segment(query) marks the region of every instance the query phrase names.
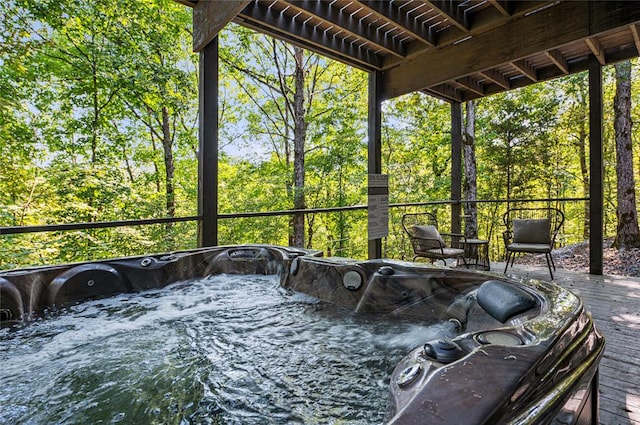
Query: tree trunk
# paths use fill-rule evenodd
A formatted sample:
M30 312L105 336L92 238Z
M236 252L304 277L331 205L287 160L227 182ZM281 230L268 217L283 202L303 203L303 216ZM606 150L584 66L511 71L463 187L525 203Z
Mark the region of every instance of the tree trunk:
M463 138L464 180L463 185L464 199L468 201L477 201L477 174L475 148L475 105L473 101L466 102L466 119ZM469 238L478 238L477 203L473 202L471 203L464 203L465 236Z
M100 108L98 94L99 89L98 84L97 70L95 64L92 64L92 101L93 113L91 135L91 163L96 164L97 160L98 138L98 130L100 118Z
M508 138L506 141L506 189L507 209L508 211L511 207L510 201L511 197L511 140Z
M164 153L165 173L166 207L167 213L169 217L175 217L175 197L173 181L174 179L174 174L173 143L171 135L170 117L166 106L162 108L162 117L163 147ZM167 227L171 227L172 223L168 223Z
M161 190L160 173L158 164L155 158L157 150L156 141L156 137L153 128L148 124L148 128L149 130L153 153L154 153L152 161L154 169L154 180L156 188L156 192L160 194ZM152 123L152 115L153 111L151 109L147 109L148 119L148 123Z
M587 163L586 146L587 135L586 128L586 115L582 121L581 119L580 125L578 145L578 151L583 187L584 198L588 198L590 193L589 172ZM584 205L583 228L583 239L589 239L589 228L590 206L590 202L585 200Z
M629 60L615 65L616 75L616 94L614 100L615 121L614 123L616 146L617 203L617 219L618 223L615 241L613 246L619 249L625 249L635 247L640 247L640 232L638 226L634 175L633 170L633 159L631 137L631 64Z
M293 106L294 120L294 198L293 196L294 209L305 209L306 205L304 189L305 179L305 141L307 129L307 125L305 121L304 92L305 79L304 62L304 52L302 48L294 47L294 53L296 66L295 71L295 86ZM293 246L300 247L304 247L305 233L305 228L304 223L305 215L301 213L293 216L293 231L294 235Z

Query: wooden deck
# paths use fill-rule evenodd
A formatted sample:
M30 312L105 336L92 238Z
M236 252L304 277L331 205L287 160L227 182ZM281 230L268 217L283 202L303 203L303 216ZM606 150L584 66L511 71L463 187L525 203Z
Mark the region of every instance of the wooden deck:
M558 269L554 274L556 283L582 297L587 309L592 315L599 330L605 335L606 341L605 353L600 366L600 424L605 425L640 425L640 278L633 278L617 276L595 276L584 273L566 271ZM508 270L509 274L525 276L549 281L549 273L547 268L520 266L517 263ZM492 263L492 271L501 273L504 269L504 263Z

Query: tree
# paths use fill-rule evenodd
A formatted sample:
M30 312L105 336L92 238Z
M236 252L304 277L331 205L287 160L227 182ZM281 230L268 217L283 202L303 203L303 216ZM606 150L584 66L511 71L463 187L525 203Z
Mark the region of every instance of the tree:
M466 116L463 137L463 159L464 167L463 194L464 200L473 201L477 201L477 175L475 145L475 104L473 100L466 102ZM465 227L465 236L469 238L478 238L477 204L473 202L464 203Z
M221 50L221 61L259 112L248 120L257 124L253 127L256 134L270 139L277 157L281 159L283 166L290 174L285 183L293 209L306 209L304 181L305 183L305 145L307 134L306 114L313 99L313 80L307 80L307 74L318 75L314 70L318 66L319 57L305 53L303 49L269 38L253 34L249 31L235 27L235 31L229 41L234 44L233 54L229 53L230 46L224 46ZM303 247L305 230L303 214L295 214L292 219L289 245ZM244 81L245 77L261 86L260 90L248 87ZM267 64L264 59L271 59Z
M194 181L196 129L196 73L190 56L189 13L182 7L168 0L150 0L133 3L129 9L107 2L73 2L66 0L12 0L0 4L1 23L0 102L1 128L0 218L7 224L33 224L115 220L173 215L178 204L175 187L183 190L183 196L195 199ZM156 236L157 227L130 228L13 236L0 242L20 238L24 259L37 258L36 262L66 261L177 248L165 229L162 238ZM160 155L156 154L152 141L161 141ZM182 238L181 247L191 247L188 238ZM182 202L188 212L195 201ZM154 124L155 135L142 119ZM177 174L182 180L177 184L172 182Z
M631 61L625 61L615 65L616 79L616 93L614 101L615 121L614 125L615 131L617 189L617 231L613 246L619 249L624 249L640 247L640 235L636 205L635 182L633 170L633 153L631 136L632 132L631 111Z
M332 204L324 189L333 185L334 179L341 180L345 175L343 166L328 171L324 165L329 162L321 156L340 151L334 144L355 143L355 150L351 150L354 159L359 157L360 141L350 135L341 140L338 133L349 134L348 126L359 124L352 114L339 112L342 108L352 112L357 98L352 94L354 85L348 82L349 75L345 66L332 61L328 61L318 55L262 35L258 35L244 28L232 26L230 31L224 34L220 55L225 77L233 80L233 85L224 80L223 85L237 91L237 102L242 104L242 108L234 108L243 114L244 118L239 120L246 129L241 138L245 141L244 151L254 151L262 149L272 153L267 159L279 167L275 175L282 180L282 187L286 188L287 209L307 210L310 201ZM289 245L312 248L315 215L299 213L294 215L290 223ZM283 197L266 196L263 209L271 209L280 204ZM317 172L325 174L319 188L315 185L318 180ZM361 83L357 88L359 93L364 87ZM346 91L340 88L341 83L346 85Z
M294 209L299 210L306 209L305 192L305 146L308 125L305 119L306 100L305 97L305 58L304 49L293 45L294 69L294 89L292 95L292 102L288 95L284 97L288 100L287 104L291 111L293 118L294 172L293 197L293 205ZM290 245L298 247L304 247L305 232L304 219L304 215L300 213L294 215L292 221L293 235ZM278 73L282 80L284 70ZM274 53L274 59L278 58Z
M397 189L390 192L390 203L419 202L447 199L451 190L450 171L451 167L450 128L450 109L449 104L421 93L412 93L383 103L382 144L383 171L389 174L389 186Z
M553 94L540 84L494 96L483 101L481 125L486 147L485 153L492 169L489 170L491 178L492 197L510 199L549 195L547 188L548 173L554 164L552 157L556 152L552 147L557 145L552 132L557 120L558 101Z
M158 187L164 182L165 214L170 217L176 216L176 190L175 173L178 142L195 143L194 132L197 106L196 101L197 84L195 77L195 56L189 53L184 41L190 38L188 31L191 19L174 1L157 0L151 4L135 2L129 6L129 16L121 16L113 22L118 32L117 44L122 60L116 69L121 85L118 95L129 111L147 131L155 153L157 140L162 147L161 167L154 159ZM164 180L159 176L160 169L164 169ZM161 27L156 24L163 21ZM166 227L172 227L170 222Z
M590 191L590 181L587 152L588 130L588 85L586 72L563 77L558 82L557 96L562 99L562 103L566 105L565 111L560 118L559 126L569 141L569 145L578 155L579 174L576 176L582 189L582 196L588 199ZM587 199L583 204L582 225L582 238L586 240L589 238L589 215L590 203ZM568 158L575 155L567 155ZM565 167L565 171L570 167Z

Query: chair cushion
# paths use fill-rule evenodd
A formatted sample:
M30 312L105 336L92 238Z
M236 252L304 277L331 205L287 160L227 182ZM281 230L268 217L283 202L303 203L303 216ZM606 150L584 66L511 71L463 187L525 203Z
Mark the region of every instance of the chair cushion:
M421 240L419 244L420 244L421 249L439 248L445 245L444 241L435 226L431 225L417 225L411 227L409 229L413 237L421 239L431 239L429 240ZM437 242L439 241L441 245Z
M436 256L439 258L451 258L462 257L465 253L463 249L451 248L443 248L442 250L438 249L430 249L425 253Z
M538 244L512 243L507 246L507 250L513 252L541 253L551 253L551 244Z
M551 244L551 223L549 218L542 219L513 219L513 243L534 244Z

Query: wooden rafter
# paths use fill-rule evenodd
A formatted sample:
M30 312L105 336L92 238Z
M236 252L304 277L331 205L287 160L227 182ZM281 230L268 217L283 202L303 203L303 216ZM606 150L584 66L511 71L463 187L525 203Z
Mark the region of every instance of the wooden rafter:
M479 74L484 77L503 88L509 90L511 86L509 79L499 72L494 70L488 70L480 71Z
M244 25L272 35L277 38L292 39L291 34L295 34L295 42L308 49L331 56L340 55L355 61L368 68L378 68L381 64L381 57L367 49L360 48L360 45L334 37L328 37L325 32L315 27L293 20L286 20L280 12L264 6L258 2L251 2L239 15ZM287 28L286 35L281 28Z
M436 46L437 43L436 36L428 27L426 28L420 25L418 21L410 18L407 14L400 11L389 1L369 0L361 0L360 3L365 7L377 14L382 16L386 19L401 27L407 32L421 42L430 46Z
M469 75L508 64L510 58L521 60L542 51L554 49L583 37L585 33L583 22L588 21L590 9L587 3L562 2L540 13L535 13L512 20L490 30L481 33L461 43L424 52L408 61L388 70L385 76L383 98L390 98L413 91L435 86L440 83L457 78L461 75ZM528 33L527 43L523 43L518 34ZM567 20L566 16L574 15L575 19ZM509 56L505 56L504 52L509 52Z
M440 85L426 89L424 91L435 96L450 102L452 101L459 102L464 102L463 97L461 92L457 89L447 84L440 84Z
M601 65L606 65L606 58L604 50L599 42L597 37L591 37L584 40L588 46Z
M470 26L469 20L464 10L461 10L460 1L444 0L428 0L426 3L438 10L455 26L466 33L469 30Z
M511 62L511 64L516 70L520 71L523 75L531 80L531 81L536 82L538 81L537 71L529 62L523 59L518 61Z
M636 23L631 25L630 24L630 28L633 36L636 49L639 55L640 55L640 24Z
M455 81L465 89L470 91L480 96L485 96L486 92L482 84L478 81L472 78L467 76L456 80Z
M173 0L194 8L194 50L198 51L212 39L224 25L231 21L369 72L381 72L381 98L386 99L415 91L422 91L455 102L472 99L524 86L586 69L588 58L594 56L601 66L640 55L640 0L580 0L570 1L528 0L201 0Z
M507 0L490 0L489 1L502 15L506 16L510 16L511 12L510 11L510 7Z
M287 5L289 8L312 15L322 21L330 24L346 33L353 34L358 37L366 40L375 48L383 50L385 52L401 58L405 56L404 48L400 42L394 37L386 37L383 33L374 30L374 28L364 23L359 19L355 19L349 15L340 12L340 10L333 8L330 2L316 1L299 1L279 0L283 5Z
M546 52L545 53L547 56L563 73L568 75L570 72L568 63L566 59L558 49L554 49Z

